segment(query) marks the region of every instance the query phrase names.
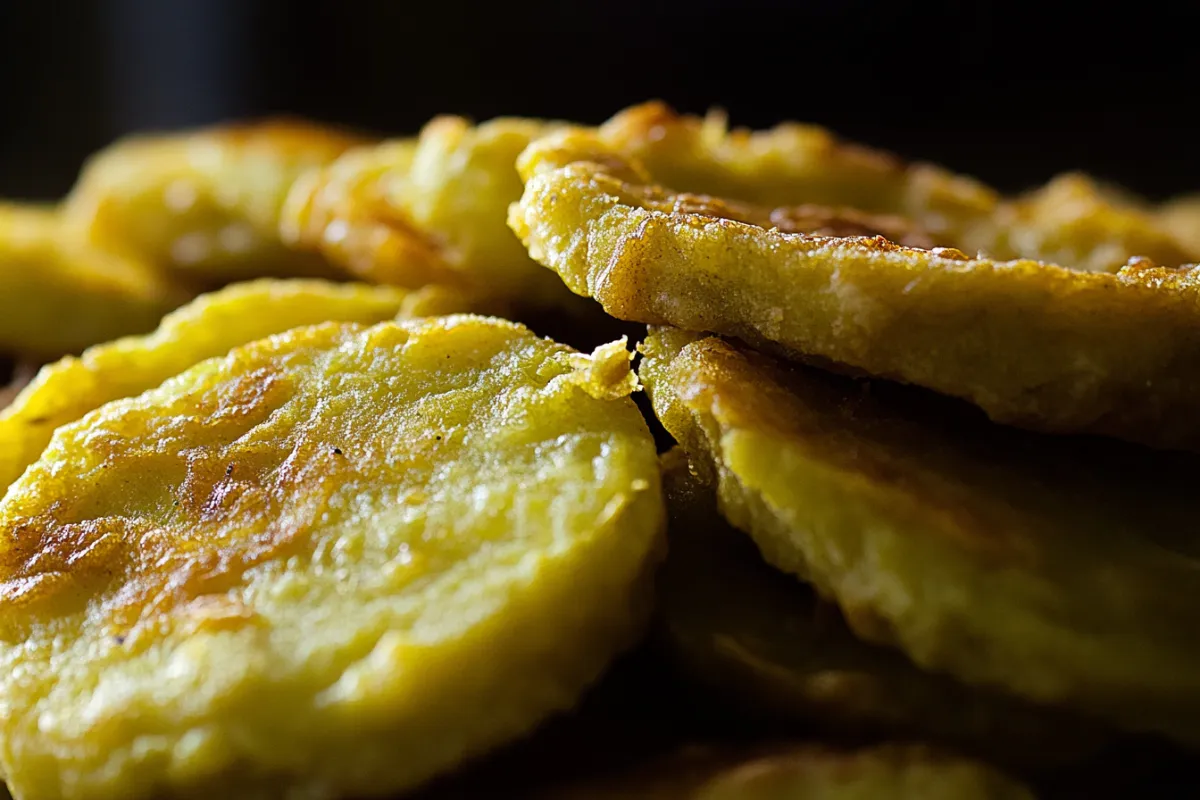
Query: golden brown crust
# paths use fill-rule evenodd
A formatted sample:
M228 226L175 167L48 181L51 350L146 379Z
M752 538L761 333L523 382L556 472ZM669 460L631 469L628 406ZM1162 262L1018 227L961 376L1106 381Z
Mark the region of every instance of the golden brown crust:
M668 214L682 214L713 217L742 222L782 233L830 237L862 237L873 239L880 237L903 246L933 248L934 241L930 234L915 223L896 215L869 214L852 208L837 208L812 204L768 209L747 203L704 195L680 193L672 194L657 186L649 186L642 200L644 206ZM620 167L621 163L614 158L606 166L610 168Z
M343 269L364 280L414 288L432 283L452 286L498 308L515 305L536 309L577 305L559 283L532 262L504 224L505 209L520 195L521 182L514 166L517 156L531 140L562 125L538 120L499 117L476 126L462 117L440 116L429 122L415 139L401 139L352 150L333 162L301 176L291 188L280 217L281 236L291 247L307 252L318 252Z
M882 237L908 247L930 249L936 246L934 238L917 224L897 215L868 214L849 208L834 209L822 206L806 205L774 209L770 213L768 223L762 227L774 227L783 233L797 233L829 237Z
M662 101L652 100L625 109L604 123L599 130L601 137L620 150L643 160L659 151L688 150L705 145L713 154L770 154L779 159L789 154L797 160L804 158L867 174L893 174L903 171L907 165L894 154L841 140L829 130L816 125L786 121L769 130L755 131L744 128L730 128L725 114L716 108L703 117L681 114Z
M1099 433L1165 447L1200 447L1200 422L1191 411L1200 399L1200 271L1133 261L1115 274L1087 273L1030 261L996 262L942 247L929 250L900 246L881 237L832 237L785 233L769 223L772 212L710 198L698 202L655 185L630 183L591 159L599 144L588 135L569 131L537 142L519 162L527 181L525 197L510 211L510 224L536 259L555 270L575 292L598 299L608 312L622 319L726 334L784 350L791 355L924 386L975 402L995 420L1046 431ZM639 165L610 152L607 163L626 163L625 176L643 172Z
M386 200L392 183L403 179L404 171L410 168L416 145L414 141L400 140L352 149L333 163L305 173L293 183L281 214L281 236L291 246L320 252L356 277L390 285L418 286L430 283L464 286L463 276L445 261L442 244L428 231L420 230L408 217Z
M226 461L203 456L189 459L181 490L176 495L178 513L206 527L220 527L222 520L275 515L296 494L312 498L286 525L273 526L249 541L208 536L182 548L172 537L158 535L139 520L116 516L64 524L62 508L20 519L6 529L6 547L0 548L0 571L6 578L0 585L0 606L19 607L36 617L42 608L62 608L63 601L83 588L101 594L113 580L123 581L122 591L106 609L104 624L114 631L130 630L138 619L166 614L204 596L222 592L238 582L249 568L277 557L315 522L346 463L330 453L302 446L284 463L258 461L252 454ZM262 423L294 390L283 376L262 368L239 376L218 395L198 396L194 413L215 436L232 439ZM119 458L127 450L119 432L94 441L95 452L103 462Z
M1000 199L996 192L977 181L930 164L906 162L894 154L848 142L820 126L790 122L760 131L729 127L725 114L714 111L702 118L680 114L656 100L624 110L597 129L598 140L644 167L645 181L621 175L630 182L662 184L680 192L716 195L767 207L822 206L906 219L936 245L955 246L989 228Z
M770 207L809 204L851 208L906 218L926 235L910 242L921 247L948 246L1002 260L1031 259L1089 271L1115 271L1133 257L1148 258L1169 267L1200 259L1200 248L1180 248L1165 225L1129 196L1077 173L1062 174L1036 192L1007 201L986 185L931 164L908 163L894 154L849 142L818 126L787 122L767 130L730 129L725 115L715 111L702 118L679 114L661 102L650 102L624 110L599 128L597 138L645 167L644 181L620 174L621 179L637 183L659 183L683 193L711 194Z

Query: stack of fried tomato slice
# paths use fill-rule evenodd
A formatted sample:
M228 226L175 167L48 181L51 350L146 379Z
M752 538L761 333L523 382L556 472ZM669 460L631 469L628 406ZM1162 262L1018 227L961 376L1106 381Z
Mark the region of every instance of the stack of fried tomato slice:
M0 205L0 772L17 800L420 797L877 798L1030 798L1058 775L1101 774L1105 747L1200 747L1200 648L1190 630L1200 608L1193 496L1200 464L1200 281L1196 202L1185 197L1159 207L1074 172L1010 198L971 178L848 142L817 126L788 123L763 131L731 129L722 113L688 117L652 101L592 126L548 119L436 117L415 136L380 140L285 118L126 139L95 156L58 206Z

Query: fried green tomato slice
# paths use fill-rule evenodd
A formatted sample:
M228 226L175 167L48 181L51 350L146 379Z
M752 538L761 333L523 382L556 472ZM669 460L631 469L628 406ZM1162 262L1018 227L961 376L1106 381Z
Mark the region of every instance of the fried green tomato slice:
M586 786L572 787L546 793L545 800L602 800L609 798L635 797L650 800L843 800L964 800L1031 800L1034 796L1028 788L987 764L923 745L890 744L855 750L840 750L813 744L780 745L743 752L727 748L693 746L627 774Z
M89 348L79 357L68 356L44 367L7 408L0 410L0 495L41 455L55 430L110 401L143 393L201 361L226 354L232 348L295 328L329 321L371 323L394 319L471 310L452 291L430 288L411 293L393 288L298 279L263 279L230 286L199 298L166 316L152 334L128 337Z
M595 141L580 142L569 134L537 142L521 157L526 193L510 211L510 223L537 260L557 272L574 292L597 299L610 314L622 319L736 336L759 345L772 345L796 357L923 386L972 401L997 421L1045 431L1098 433L1166 447L1200 447L1200 418L1191 412L1200 400L1200 272L1132 263L1115 274L1085 273L1028 261L1004 262L970 259L957 250L906 248L877 237L827 237L785 232L762 223L764 209L751 216L741 204L674 193L629 179L642 170L612 151L597 153Z
M326 277L335 274L323 258L287 248L278 232L280 209L293 182L306 170L326 164L362 140L335 129L287 119L274 119L251 123L221 126L179 133L135 136L120 141L91 158L64 204L68 220L98 244L115 251L129 253L167 270L195 285L211 287L233 281L265 277Z
M750 534L768 563L805 581L839 605L850 628L864 640L901 647L921 669L948 673L963 681L1109 720L1130 731L1164 733L1187 745L1200 745L1200 643L1190 634L1200 602L1200 541L1195 532L1194 486L1200 478L1200 459L1189 454L1157 452L1100 439L1037 436L990 425L968 406L884 381L865 384L808 368L793 368L716 338L658 329L646 340L640 373L660 420L688 451L693 463L718 481L720 509L734 526Z
M655 444L629 394L637 386L623 341L583 355L503 320L449 315L370 327L334 322L267 338L200 364L139 397L115 401L64 427L0 503L0 766L15 794L21 798L168 797L368 797L404 791L572 705L618 651L630 644L649 610L649 576L662 551L664 516Z
M533 307L578 306L577 302L555 277L534 263L505 224L506 209L521 196L522 182L514 164L529 142L562 124L519 118L497 118L476 126L461 117L438 117L425 126L415 141L399 140L353 150L328 166L314 170L297 181L287 199L280 224L283 239L297 249L319 252L360 279L414 288L433 283L455 286L496 302Z
M863 642L849 630L836 607L820 599L812 588L766 565L751 541L720 518L715 489L692 474L681 450L664 455L664 492L669 510L669 556L657 580L660 639L681 671L731 705L780 722L839 733L938 741L1003 763L1041 766L1078 760L1097 750L1102 738L1095 724L990 691L968 687L948 677L922 671L897 650Z
M70 234L57 210L42 207L0 204L0 352L43 359L81 350L97 342L153 329L163 314L186 300L186 296L148 265L136 259L105 252Z
M1116 196L1087 176L1079 173L1067 173L1059 176L1038 190L1001 206L997 211L993 230L977 229L977 235L965 237L965 249L982 251L999 258L1024 258L1061 265L1082 271L1115 272L1135 258L1146 258L1158 264L1174 267L1196 260L1197 255L1181 245L1166 225L1152 213Z

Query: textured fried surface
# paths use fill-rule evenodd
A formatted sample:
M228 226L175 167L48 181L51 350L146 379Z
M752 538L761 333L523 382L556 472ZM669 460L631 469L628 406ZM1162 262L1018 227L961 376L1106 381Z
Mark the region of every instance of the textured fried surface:
M999 203L996 193L980 183L927 164L907 164L890 154L839 140L829 131L813 125L785 123L767 131L731 130L723 114L713 112L704 118L678 114L661 102L649 102L627 109L600 126L598 137L608 146L645 166L654 181L682 192L715 195L772 207L808 205L847 207L878 214L901 215L928 230L941 244L954 243L968 230L987 222Z
M453 303L454 295L431 288L410 294L400 289L352 284L335 284L314 280L262 280L235 285L202 297L166 316L155 332L94 346L78 357L69 356L45 368L8 408L0 411L0 496L42 452L57 428L110 401L143 393L201 361L223 355L235 347L295 328L330 321L373 323L401 317L469 310Z
M932 234L904 216L867 213L851 207L804 204L773 208L735 199L720 198L711 194L675 193L653 183L645 165L619 154L586 130L565 130L540 140L523 155L520 165L526 175L567 165L582 159L601 167L606 173L641 186L646 203L669 213L719 217L785 233L799 233L826 236L881 236L913 246L933 246Z
M864 734L938 741L957 746L989 759L1018 764L1049 764L1077 760L1098 748L1101 737L1095 724L980 689L969 688L949 678L921 671L898 651L862 642L848 629L836 607L819 599L810 587L767 566L750 540L724 522L717 508L715 489L692 476L682 452L675 450L664 457L664 492L668 502L670 555L658 579L660 627L665 643L683 670L736 707L780 720L852 735Z
M874 231L896 242L923 247L950 246L1000 259L1032 259L1089 271L1115 272L1133 257L1147 258L1168 267L1200 259L1200 247L1181 248L1163 225L1122 192L1076 172L1059 176L1035 193L1009 202L980 182L927 163L908 164L892 154L837 139L830 131L810 124L785 123L764 132L730 128L724 115L715 111L703 118L678 114L660 101L628 108L601 126L597 134L606 145L643 164L654 182L681 192L714 195L769 207L816 205L898 216L920 229L926 241L904 241L883 230Z
M1200 262L1200 195L1192 195L1176 199L1164 205L1158 214L1162 223L1190 253L1192 259Z
M187 298L143 262L101 251L67 232L58 212L45 208L0 204L0 353L16 353L39 357L56 357L108 339L152 329L163 314Z
M645 341L641 373L661 422L718 481L721 510L735 526L750 533L768 562L815 585L822 594L837 601L854 633L871 641L901 646L921 668L952 673L966 682L1002 688L1037 701L1100 715L1130 729L1165 733L1186 744L1200 744L1200 645L1191 633L1200 599L1194 495L1200 464L1193 455L1158 453L1102 440L1036 436L988 425L968 406L881 381L866 385L809 369L784 370L778 363L715 338L658 329Z
M1030 790L986 764L919 745L885 745L850 752L802 744L761 749L758 753L708 747L693 747L605 784L549 793L546 799L575 800L634 797L651 800L863 800L873 798L903 800L1033 800Z
M409 787L483 749L523 733L550 712L568 707L639 627L649 565L659 552L664 515L654 443L628 393L636 386L622 342L606 345L589 358L498 319L456 316L371 327L331 323L271 337L198 365L144 395L108 404L64 429L0 504L0 764L17 794L26 798L157 797L332 797L377 795Z
M1067 173L1057 177L1038 190L1001 206L995 216L995 226L989 230L981 228L963 241L968 252L980 250L998 258L1024 258L1056 264L1084 271L1116 272L1133 258L1147 258L1161 265L1174 267L1196 260L1197 256L1181 245L1162 222L1151 213L1119 198L1087 176L1079 173Z
M1001 263L969 259L956 250L921 250L897 246L879 238L834 238L794 234L734 220L747 217L740 205L670 194L659 188L621 180L640 171L610 150L605 165L597 164L594 141L579 143L569 134L537 142L521 157L526 193L510 212L510 223L537 260L558 272L574 292L596 298L609 313L623 319L733 335L760 344L776 344L792 354L921 385L970 400L996 420L1042 430L1100 433L1163 446L1200 447L1200 417L1192 413L1200 398L1200 272L1132 264L1116 274L1085 273L1026 261ZM572 154L589 160L571 162Z
M66 202L67 218L95 241L110 249L131 253L170 270L196 284L209 286L230 281L261 277L325 276L333 273L322 258L289 250L281 243L278 230L280 210L292 182L307 169L328 163L360 140L342 132L307 123L283 119L211 128L181 134L138 136L120 141L91 158Z
M530 306L553 306L574 301L557 280L534 263L504 223L507 206L520 196L522 184L515 167L517 157L531 140L553 129L557 124L519 118L500 118L475 126L460 117L440 117L427 124L415 142L403 140L351 151L330 166L310 173L297 182L284 208L281 228L285 240L299 248L319 251L360 278L412 288L434 283L455 285L500 302L515 302Z

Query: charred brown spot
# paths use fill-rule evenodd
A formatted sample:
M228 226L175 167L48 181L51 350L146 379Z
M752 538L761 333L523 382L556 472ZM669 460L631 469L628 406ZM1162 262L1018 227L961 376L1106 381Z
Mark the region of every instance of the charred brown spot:
M937 244L932 235L915 223L900 216L870 214L846 207L831 207L812 204L791 207L769 208L703 194L675 193L661 186L620 183L620 187L612 192L646 210L701 221L733 221L790 234L847 239L858 245L878 250L893 250L899 245L910 248L931 249ZM945 257L966 259L965 255L950 249L941 249L939 254ZM607 175L603 178L616 184L618 180Z
M948 247L937 247L932 249L932 255L942 258L953 260L964 261L970 260L969 256L957 249Z
M899 216L867 214L850 208L834 208L815 205L803 205L772 210L769 215L770 223L782 232L834 237L869 237L882 236L893 242L907 246L927 249L934 246L934 240L930 234L911 221Z
M259 368L239 376L230 384L221 387L211 412L215 416L224 419L244 418L250 416L262 416L261 412L271 410L279 404L273 400L281 401L280 393L286 388L278 373L269 368Z
M14 636L36 615L72 613L87 607L120 636L166 618L196 621L196 600L226 593L245 581L247 571L266 562L304 553L330 498L354 467L348 459L335 457L328 444L298 425L283 434L255 439L253 431L293 398L291 382L278 369L253 368L212 390L180 399L189 414L172 428L173 445L159 450L156 442L143 443L146 423L131 410L89 440L97 468L56 485L53 501L34 515L6 519L0 534L0 634ZM228 608L213 611L224 600L205 600L204 625L234 626L249 619L248 614Z
M81 595L101 589L123 573L128 563L125 544L134 534L135 524L119 519L91 520L65 525L59 524L52 512L24 520L8 529L0 546L0 608L15 606L26 608L43 601L52 601L73 590Z

